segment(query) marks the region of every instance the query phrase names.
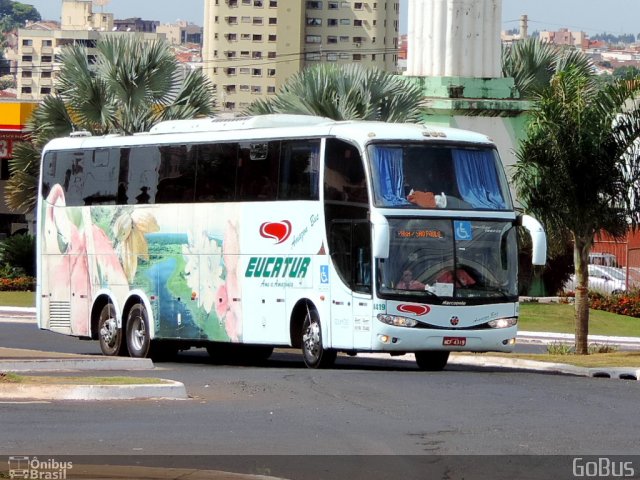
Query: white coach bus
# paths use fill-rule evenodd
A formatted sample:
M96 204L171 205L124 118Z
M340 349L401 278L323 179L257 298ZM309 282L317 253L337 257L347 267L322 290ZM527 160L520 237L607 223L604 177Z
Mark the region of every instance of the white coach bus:
M38 213L38 270L37 303L39 328L100 342L104 355L160 356L192 347L205 347L212 356L235 354L265 358L277 347L300 347L307 367L330 367L339 352L414 353L420 369L439 370L445 367L450 351L511 351L515 343L518 316L517 263L517 225L524 224L533 235L533 263L545 263L546 236L536 220L516 214L497 148L486 136L470 132L417 125L351 121L339 122L314 116L269 115L232 119L210 119L164 122L142 135L93 137L81 134L51 141L43 151Z

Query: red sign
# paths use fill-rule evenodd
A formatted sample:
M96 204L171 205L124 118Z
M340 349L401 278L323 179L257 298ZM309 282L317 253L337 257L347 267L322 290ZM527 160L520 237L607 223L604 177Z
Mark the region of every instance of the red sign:
M278 244L282 243L288 239L292 231L292 227L291 223L287 220L283 220L279 222L267 222L263 223L260 227L260 234L263 238L272 239L276 241L275 243Z
M426 305L412 305L402 304L397 307L397 311L404 313L411 313L417 316L427 315L430 311L430 307Z

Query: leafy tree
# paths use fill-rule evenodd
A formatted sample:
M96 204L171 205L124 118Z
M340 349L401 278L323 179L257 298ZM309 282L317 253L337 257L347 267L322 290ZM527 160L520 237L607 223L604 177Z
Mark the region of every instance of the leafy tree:
M37 22L41 20L41 14L31 5L13 1L11 0L0 0L0 31L5 32L24 26L27 21Z
M575 274L577 281L575 308L576 312L576 353L587 354L589 309L588 290L588 254L596 233L604 231L615 237L625 236L629 227L636 228L640 222L640 148L637 143L640 132L640 104L633 100L640 89L640 81L619 81L609 84L601 84L577 67L569 67L554 76L549 86L537 95L528 128L528 138L521 143L516 153L518 158L513 179L520 199L526 209L543 220L548 227L559 232L568 232L572 237Z
M251 104L248 110L248 114L286 113L317 115L339 120L357 119L396 122L414 121L419 118L423 96L421 88L403 77L375 69L368 69L356 64L342 65L321 64L306 69L291 77L283 86L273 99L259 100Z
M569 66L577 68L587 75L593 71L593 63L583 52L572 48L562 47L542 41L536 38L528 38L515 43L502 49L503 76L514 78L515 84L522 97L531 98L548 86L554 74L565 69Z
M184 75L168 44L162 41L146 42L136 36L106 37L98 42L95 63L89 59L88 50L82 45L67 47L61 54L61 67L56 86L57 93L46 97L34 113L28 125L30 131L29 140L15 146L14 157L10 162L10 176L5 191L5 200L9 207L17 211L30 211L35 206L40 153L47 141L53 138L67 135L73 131L83 130L99 135L114 133L125 134L146 131L159 121L211 115L214 111L214 88L200 70L193 70Z
M9 237L0 243L0 255L4 263L23 272L29 276L35 276L36 272L36 254L35 237L28 234L19 234Z

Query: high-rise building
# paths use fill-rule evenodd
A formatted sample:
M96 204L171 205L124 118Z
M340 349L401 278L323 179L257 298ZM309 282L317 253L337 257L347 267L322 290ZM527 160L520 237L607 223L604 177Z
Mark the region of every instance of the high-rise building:
M242 110L257 99L273 95L288 78L305 67L324 62L349 64L358 63L392 72L396 71L398 56L398 30L399 8L398 0L367 1L243 0L206 0L205 9L203 61L205 71L216 87L220 109L235 112Z

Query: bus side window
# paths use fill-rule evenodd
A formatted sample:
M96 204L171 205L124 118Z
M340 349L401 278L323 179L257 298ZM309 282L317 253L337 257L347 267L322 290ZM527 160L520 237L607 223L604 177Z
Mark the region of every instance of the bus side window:
M238 143L201 144L193 146L192 153L197 162L196 179L196 202L222 202L235 200L238 154Z
M299 140L282 142L280 165L280 177L278 195L279 200L318 200L319 161L320 141L313 138L313 140Z
M356 203L367 203L368 201L365 172L361 157L358 151L354 146L339 140L329 139L326 143L325 178L325 199L329 200Z
M261 201L276 200L277 196L278 177L280 150L280 141L273 141L271 142L261 142L241 144L239 154L239 200L244 201Z

